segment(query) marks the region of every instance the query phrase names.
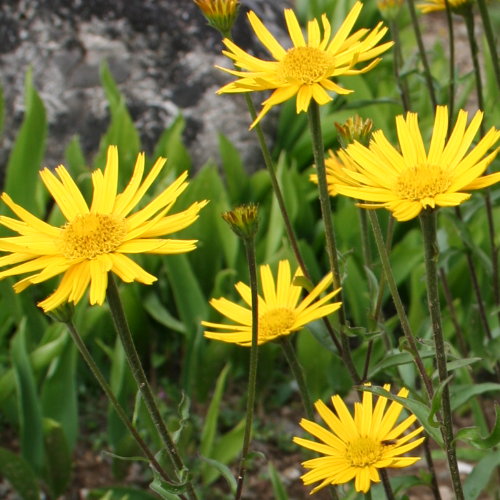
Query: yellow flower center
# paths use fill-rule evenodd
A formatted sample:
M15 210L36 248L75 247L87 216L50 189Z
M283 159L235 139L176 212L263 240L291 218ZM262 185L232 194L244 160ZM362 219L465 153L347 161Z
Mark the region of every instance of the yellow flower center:
M441 168L436 166L423 164L413 168L409 168L402 172L397 182L396 189L397 193L404 199L415 200L421 200L427 198L432 198L447 191L451 184L451 180L448 174Z
M295 313L291 310L287 308L276 308L265 313L259 317L259 338L264 341L273 339L280 335L289 333L295 321Z
M62 252L65 257L69 259L76 259L83 258L92 259L99 255L110 253L114 251L123 241L127 231L125 220L111 215L89 213L84 215L78 216L72 221L68 223L63 227L62 243Z
M359 438L349 443L346 449L346 458L352 467L365 467L374 464L380 460L384 451L384 446L378 441L373 440L371 437L359 437Z
M289 49L282 61L280 65L281 75L286 82L292 83L297 81L303 84L311 84L319 81L326 77L334 67L333 58L322 50L314 47L309 47L297 47Z

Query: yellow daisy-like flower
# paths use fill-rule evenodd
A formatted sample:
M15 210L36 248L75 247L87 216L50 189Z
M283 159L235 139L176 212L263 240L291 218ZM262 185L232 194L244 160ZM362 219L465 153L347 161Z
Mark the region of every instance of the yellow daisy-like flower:
M262 60L248 54L227 38L223 40L228 50L222 52L234 61L235 66L241 70L219 68L239 78L220 89L217 93L233 93L274 90L270 97L263 102L263 108L251 126L255 126L272 107L296 96L296 113L308 110L311 99L322 105L332 100L327 91L332 91L338 94L349 94L353 90L345 89L331 80L341 75L354 75L367 72L381 60L377 57L392 46L393 41L376 46L388 30L380 22L373 30L362 29L350 34L362 8L362 2L356 2L337 32L331 37L331 26L325 13L321 16L322 31L317 19L309 21L307 28L307 43L294 13L290 8L284 11L286 23L293 47L286 51L252 11L248 13L250 23L256 35L275 60L274 61ZM355 69L356 64L373 60L363 68Z
M332 284L332 274L327 275L299 304L302 286L293 284L294 279L303 275L299 268L292 279L289 260L281 260L279 264L276 284L269 265L260 266L261 283L263 295L258 298L259 325L258 330L258 344L260 345L301 329L307 324L330 314L339 309L341 302L330 302L340 289L330 292L320 299L319 296ZM213 299L209 302L216 310L237 324L226 324L203 321L201 325L220 331L204 331L205 337L230 343L234 343L244 346L250 346L252 337L251 289L240 281L235 286L248 308L237 304L224 298Z
M364 391L362 402L355 403L354 419L340 396L336 395L331 398L335 414L319 399L314 406L328 428L306 419L301 419L300 426L321 442L296 437L292 440L299 445L319 453L325 456L305 461L302 465L311 470L302 476L305 486L321 481L311 492L312 494L329 485L344 484L354 479L356 491L366 493L370 488L372 482L380 482L379 468L401 468L409 466L420 460L420 457L403 457L402 455L415 448L424 441L424 437L411 441L424 430L422 426L405 435L401 435L417 420L413 414L397 424L397 421L403 408L401 404L393 401L386 410L388 399L380 395L373 409L372 393ZM409 391L403 388L398 392L398 396L406 398ZM385 384L384 389L389 390L391 385Z
M338 177L333 181L335 190L341 194L371 203L363 203L359 206L370 209L384 207L391 211L394 217L400 221L407 221L417 216L424 209L433 209L439 206L456 206L469 199L471 195L468 191L484 188L500 181L500 172L487 175L482 175L496 156L498 148L486 156L487 151L494 146L500 138L500 131L492 127L472 150L470 147L482 121L483 113L478 111L467 127L468 112L461 110L449 139L447 139L448 123L448 111L446 106L438 106L428 154L420 132L416 113L407 113L406 117L400 116L396 117L396 123L400 152L390 144L381 130L374 132L368 148L356 142L345 149L350 160L355 165L356 171L352 171L352 163L348 164L343 173L350 181Z
M426 0L421 3L417 4L417 8L424 14L436 11L441 11L446 10L446 5L445 0ZM460 9L473 2L473 0L448 0L448 3L452 11L460 12Z
M56 167L55 174L46 167L39 174L67 221L62 227L55 227L38 218L13 201L6 193L2 193L2 199L20 220L4 216L0 216L0 224L16 232L18 236L0 238L0 251L10 252L0 258L0 267L13 266L0 272L0 278L28 273L32 273L14 285L15 291L19 293L30 285L43 282L59 274L64 274L56 291L38 304L47 312L66 302L77 304L90 284L90 304L102 304L105 298L109 271L113 272L125 282L137 281L146 284L156 282L156 277L148 273L126 255L143 253L164 254L174 254L188 252L195 248L196 240L183 240L165 239L160 237L186 228L195 221L201 209L208 201L195 202L187 209L177 214L167 215L178 197L187 188L186 171L144 207L132 213L160 173L167 159L159 158L143 181L145 158L143 153L138 156L132 177L125 189L117 195L118 177L118 149L112 145L108 150L106 166L104 172L98 169L92 173L93 199L90 208L73 180L63 165Z
M335 185L339 182L352 186L359 186L359 183L350 177L346 172L348 170L352 172L357 172L357 167L347 155L344 150L338 150L336 155L333 151L329 150L328 156L325 160L325 168L327 176L328 191L331 196L336 196L338 192ZM318 184L318 179L317 174L312 173L309 178L311 182Z

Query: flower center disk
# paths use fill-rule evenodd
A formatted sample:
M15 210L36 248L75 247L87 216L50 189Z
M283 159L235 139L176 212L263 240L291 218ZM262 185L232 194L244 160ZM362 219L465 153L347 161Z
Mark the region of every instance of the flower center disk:
M294 312L286 308L277 308L268 311L259 317L259 336L262 340L267 339L272 339L278 336L289 332L293 325L295 320L295 316Z
M127 233L125 220L111 215L90 213L82 216L78 216L72 221L68 223L63 227L62 243L62 252L65 257L69 259L76 259L83 258L92 259L99 255L110 253L114 251L123 241Z
M380 442L376 441L369 437L359 437L358 439L354 440L347 445L346 452L346 457L352 467L364 467L376 463L381 457L384 450L383 446Z
M451 184L451 180L447 173L439 167L428 165L417 165L416 167L410 168L401 173L396 185L396 190L402 198L412 200L421 200L427 198L432 198L447 191Z
M288 50L280 64L281 74L284 80L289 83L298 82L305 84L311 84L319 81L326 77L329 71L334 68L333 59L327 55L324 51L314 47L296 47Z

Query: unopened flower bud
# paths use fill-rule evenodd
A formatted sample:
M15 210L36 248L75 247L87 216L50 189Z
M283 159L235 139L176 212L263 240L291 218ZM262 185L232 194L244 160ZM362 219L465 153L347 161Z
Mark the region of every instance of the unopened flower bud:
M251 203L242 205L230 211L224 212L222 215L223 219L228 223L235 234L245 240L252 239L256 234L258 227L258 205Z
M225 37L229 36L239 10L239 0L194 0L195 3L200 9L207 20L209 25L216 29Z
M368 146L370 140L373 126L373 121L370 119L363 119L358 115L350 118L343 124L335 122L335 127L337 128L339 141L343 149L347 147L347 146L355 141L359 142L365 146Z

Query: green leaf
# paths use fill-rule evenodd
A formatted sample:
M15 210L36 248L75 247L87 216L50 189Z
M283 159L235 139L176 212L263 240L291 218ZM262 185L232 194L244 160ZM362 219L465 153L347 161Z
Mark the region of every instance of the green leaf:
M104 497L108 500L124 500L125 497L128 500L157 500L157 496L140 490L124 487L114 487L112 488L101 488L90 490L87 495L88 500L102 500ZM174 496L173 499L177 500L178 496Z
M177 176L186 170L190 171L192 167L192 162L189 153L184 145L182 136L185 128L185 120L180 114L166 130L162 134L155 148L153 157L155 159L159 157L165 157L169 160L167 164L169 171L175 172Z
M469 401L472 397L489 392L495 392L500 391L500 384L496 383L480 383L482 384L468 385L455 385L451 387L451 407L452 411L454 411Z
M63 350L59 356L55 358L44 382L42 392L42 403L45 417L49 417L60 423L64 431L67 445L72 451L76 443L78 428L78 412L76 370L76 365L77 355L76 348L69 335L65 334L66 342ZM60 398L63 393L65 398Z
M482 358L478 357L473 357L469 358L463 358L447 362L446 367L447 365L447 371L450 372L458 369L472 364L482 360ZM438 372L436 368L432 375L432 379L438 376Z
M269 463L268 470L269 475L273 489L274 495L275 500L288 500L288 496L285 489L280 477L278 473L272 464L273 463Z
M110 124L104 136L101 138L99 151L94 163L99 168L103 168L106 162L107 150L109 145L114 145L118 146L120 166L120 179L130 179L132 174L134 164L140 149L140 139L126 106L125 101L116 84L107 64L103 63L100 69L101 82L108 101L111 117Z
M441 433L434 426L429 424L428 419L430 412L430 408L422 402L412 398L403 398L393 394L380 387L372 386L359 386L359 389L363 391L367 391L399 403L409 411L415 415L425 430L434 440L441 447L443 447L443 443Z
M33 85L31 69L26 72L25 83L25 113L22 125L14 143L6 168L4 189L15 202L19 204L25 209L39 216L43 215L44 202L48 193L42 188L39 177L39 171L44 157L47 128L45 108ZM5 208L3 204L0 212L5 214Z
M220 409L220 405L224 390L226 379L230 369L230 364L226 364L219 376L217 380L216 385L206 416L201 435L200 450L200 454L208 458L211 458L215 438L217 431L217 426Z
M181 254L179 255L170 255L165 260L165 267L169 281L171 287L174 295L175 301L181 320L185 324L189 337L194 335L201 321L207 316L208 308L207 302L201 290L200 285L186 255Z
M217 439L213 450L212 459L223 464L228 464L237 457L238 457L241 451L242 447L245 428L245 419L242 419L235 427L221 437ZM219 473L218 471L212 469L207 475L206 479L207 483L205 484L209 484L218 477Z
M378 373L391 367L414 363L413 358L411 354L407 352L400 352L396 349L393 349L388 352L380 362L375 365L369 373L368 379L371 380ZM422 359L433 357L434 353L430 352L419 352Z
M431 411L429 415L427 420L429 424L434 427L438 428L440 424L434 417L442 408L442 394L444 389L449 383L453 377L451 374L450 376L440 383L438 387L433 396L431 403Z
M148 293L143 301L143 305L145 309L153 319L162 325L176 332L184 334L186 333L186 325L174 317L172 315L168 310L161 302L157 294L153 293Z
M150 485L150 487L154 492L158 494L163 498L169 499L173 495L178 495L186 493L186 482L176 485L167 482L158 477L157 476Z
M476 448L487 450L496 447L500 442L500 413L498 405L495 405L495 411L496 417L494 426L488 436L484 437L481 434L480 430L477 426L463 429L460 429L455 436L455 441L462 440L470 441Z
M60 336L53 340L37 348L30 353L30 361L33 371L37 372L47 367L51 362L53 360L58 357L63 350L67 339L67 334L61 330ZM15 374L13 369L10 369L3 374L0 378L0 407L11 394L15 387Z
M214 468L226 481L230 489L231 494L234 495L236 491L237 487L237 483L232 471L225 465L217 461L200 455L200 459L207 464Z
M46 418L43 423L44 431L44 439L46 455L45 476L53 497L57 498L64 493L71 477L72 459L65 436L63 429L59 423L54 420Z
M11 349L12 361L14 369L16 382L20 431L21 450L23 458L27 460L37 473L42 471L44 462L44 441L42 421L42 413L40 403L37 392L35 380L32 368L26 348L26 341L25 322L22 322L17 332L12 341Z
M4 448L0 448L0 476L6 478L14 489L23 500L40 500L40 494L36 477L30 465L21 457Z
M500 454L497 450L493 450L482 459L481 459L479 463L475 465L472 471L465 480L464 485L464 497L468 500L475 500L485 488L489 481L492 474L500 464Z
M227 138L223 135L219 133L219 148L222 164L225 174L225 179L231 205L235 205L243 203L248 197L248 176L244 168L239 152Z

